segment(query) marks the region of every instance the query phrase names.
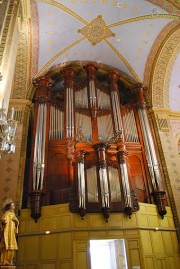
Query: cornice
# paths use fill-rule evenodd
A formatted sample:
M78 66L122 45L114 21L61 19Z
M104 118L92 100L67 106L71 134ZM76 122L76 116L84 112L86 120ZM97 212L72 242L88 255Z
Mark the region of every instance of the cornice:
M153 112L158 115L158 114L163 115L167 118L176 120L180 120L180 109L179 111L175 111L167 108L158 108L155 107L151 108L151 111L155 111Z

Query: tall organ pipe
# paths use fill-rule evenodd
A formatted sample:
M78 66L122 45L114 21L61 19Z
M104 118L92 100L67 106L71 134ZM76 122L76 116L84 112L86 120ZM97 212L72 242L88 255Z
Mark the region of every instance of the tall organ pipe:
M109 199L110 195L108 181L107 170L106 153L106 149L108 145L109 144L103 143L98 143L100 144L95 144L94 147L97 150L99 163L99 178L100 182L101 200L104 217L106 218L106 221L109 217L109 213L108 211L110 206Z
M138 112L141 128L143 136L145 147L146 158L147 160L149 172L151 177L151 181L154 189L158 188L157 187L157 183L155 179L154 172L153 168L152 157L150 153L150 150L149 145L150 147L148 140L147 134L145 128L145 126L143 121L142 112L140 108L138 111Z
M47 104L45 103L40 103L38 106L37 125L35 140L34 154L33 171L33 190L41 190L43 189L44 173L44 169L45 151L46 131L47 110Z
M140 120L141 127L143 131L143 136L146 148L148 159L149 162L148 165L152 179L152 183L155 189L156 188L161 189L162 187L162 185L160 173L157 159L156 155L153 141L150 128L149 125L146 112L144 108L139 108L138 113ZM149 165L150 163L150 167ZM152 166L152 170L151 168Z
M126 213L130 216L132 213L132 208L131 191L129 181L129 179L126 160L127 153L126 148L124 142L118 149L118 150L117 154L116 154L120 169L121 174L121 178L123 190L125 205L125 209Z
M74 70L71 68L65 68L64 71L65 84L66 92L66 137L69 138L74 138L74 105L73 107L74 97L73 99L74 93L73 87L74 81L73 83L74 75Z
M131 197L130 192L130 188L129 184L128 177L127 167L125 163L121 163L120 166L121 173L122 183L124 196L125 202L125 207L132 207Z
M124 136L122 128L122 121L121 116L120 103L119 99L117 83L119 78L118 74L115 72L110 72L109 75L110 86L111 94L111 98L113 114L114 121L115 127L115 131L116 133L120 131L121 131L122 135L123 138Z

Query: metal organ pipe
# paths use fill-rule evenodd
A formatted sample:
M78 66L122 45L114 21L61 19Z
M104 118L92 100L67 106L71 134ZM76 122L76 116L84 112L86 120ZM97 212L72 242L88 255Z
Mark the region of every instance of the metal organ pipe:
M147 117L147 114L144 108L142 111L143 118L145 123L145 127L147 132L148 139L150 144L150 148L153 162L154 169L157 180L157 183L160 185L157 187L161 188L162 186L162 185L159 169L158 163L156 155L153 141L151 132L149 124Z
M80 162L78 164L78 186L79 202L79 208L84 208L84 209L86 208L85 201L85 182L84 167L84 163Z
M37 125L35 140L34 154L33 171L33 190L41 190L43 189L44 171L45 151L46 131L47 110L47 104L45 103L40 103L38 106Z
M123 189L124 196L125 202L125 207L132 207L131 197L130 192L130 188L128 178L127 167L125 163L121 163L120 166L121 174Z
M74 93L73 86L74 70L71 68L66 68L68 69L64 69L65 80L66 94L66 134L67 138L74 138L74 107L73 102L74 100L73 95Z
M50 140L63 139L64 133L64 126L63 122L64 118L64 112L60 110L58 106L54 104L55 105L51 105L50 110L50 123L49 138Z
M109 205L109 189L108 185L107 170L106 168L101 168L100 166L99 171L100 182L101 192L101 200L103 209L105 207L107 207L108 209Z
M150 172L151 178L152 183L154 188L159 188L159 190L162 186L162 184L157 159L155 152L154 145L152 138L148 120L147 119L147 115L145 110L143 113L144 108L139 108L138 113L142 130L144 140L145 144L146 154L147 155L148 167Z
M126 109L124 116L123 114L124 128L126 139L127 142L139 142L139 139L137 129L134 113L133 109L130 110Z
M99 176L100 182L101 196L102 208L109 208L110 205L109 200L110 195L109 192L108 180L107 171L106 155L105 153L107 146L108 145L104 143L100 143L95 145L94 146L98 153L99 165Z
M118 131L118 127L117 116L115 105L115 101L114 92L113 91L111 92L112 102L113 113L115 125L115 131L117 132Z
M120 131L122 132L122 137L123 135L122 128L122 124L121 113L119 99L118 94L118 90L117 85L118 75L115 73L110 73L109 77L110 79L111 98L112 104L113 115L114 119L115 129L116 133Z
M95 108L96 106L96 99L95 88L95 84L94 80L90 80L89 82L89 86L90 98L90 102L91 108Z
M78 189L78 193L79 205L79 209L81 209L81 213L80 213L83 218L85 212L84 211L86 208L86 195L85 174L84 169L85 171L84 162L84 157L87 153L87 152L82 150L78 151L79 150L75 151L75 155L77 159L77 171Z

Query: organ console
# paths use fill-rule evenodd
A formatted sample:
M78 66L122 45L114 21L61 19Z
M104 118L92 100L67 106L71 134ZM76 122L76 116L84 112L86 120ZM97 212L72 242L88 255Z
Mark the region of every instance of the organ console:
M70 212L79 213L82 219L86 213L97 212L102 212L107 221L111 212L124 212L130 215L139 208L138 202L149 203L156 203L159 214L163 217L166 213L166 195L163 185L163 176L161 172L148 117L143 87L140 85L129 88L121 80L119 73L113 70L98 70L96 64L90 63L83 67L71 64L55 73L36 78L33 82L36 89L35 93L34 120L30 168L29 187L31 206L31 216L37 221L41 214L41 204L53 205L51 204L69 203Z

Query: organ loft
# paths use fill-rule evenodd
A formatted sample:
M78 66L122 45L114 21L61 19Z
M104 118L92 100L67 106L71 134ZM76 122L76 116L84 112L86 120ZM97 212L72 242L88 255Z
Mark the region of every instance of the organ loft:
M34 107L32 115L33 120L30 126L30 151L26 168L29 195L24 191L23 204L31 206L31 217L37 222L41 215L41 206L46 205L52 205L68 203L70 212L79 214L82 220L86 214L95 212L103 215L107 222L112 212L121 212L131 217L132 213L139 210L139 203L156 204L159 215L163 218L166 213L167 200L162 171L150 123L146 100L146 91L141 84L134 85L122 78L119 71L105 66L98 69L98 65L94 63L85 63L80 65L71 63L64 68L49 71L45 76L37 77L33 82L35 88L34 97Z

